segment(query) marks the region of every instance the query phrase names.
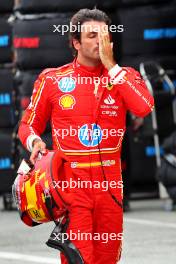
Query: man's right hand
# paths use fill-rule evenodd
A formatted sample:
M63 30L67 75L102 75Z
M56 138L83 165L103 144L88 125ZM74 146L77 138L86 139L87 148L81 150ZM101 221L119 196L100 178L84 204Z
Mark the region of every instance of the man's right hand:
M44 154L46 153L46 144L40 139L35 139L32 144L33 146L32 152L30 157L30 161L34 164L35 164L37 158L39 154L39 153Z

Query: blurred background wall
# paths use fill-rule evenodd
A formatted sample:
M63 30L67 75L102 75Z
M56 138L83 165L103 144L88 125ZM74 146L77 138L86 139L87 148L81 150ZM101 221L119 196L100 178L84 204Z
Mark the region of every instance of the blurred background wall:
M112 24L123 25L124 32L113 33L114 49L116 60L119 65L135 67L138 71L141 62L152 60L161 63L176 86L176 0L169 0L96 0L73 0L37 0L5 0L0 0L0 193L3 197L5 209L10 209L12 205L10 192L20 160L24 157L28 158L29 154L22 146L17 137L18 122L29 103L34 83L39 73L44 69L50 67L56 67L70 62L73 58L68 43L68 34L62 34L54 31L53 25L68 25L72 15L81 8L91 8L96 7L105 11L112 19ZM125 187L125 197L138 198L159 198L158 184L155 176L156 172L156 164L152 122L151 116L141 121L141 125L135 130L135 118L128 114L127 132L123 149L123 160L122 164ZM162 83L152 83L155 91L156 108L158 125L158 133L161 144L175 129L172 110L172 103L173 97L168 96L168 87ZM50 129L49 124L43 136L48 148L52 148Z

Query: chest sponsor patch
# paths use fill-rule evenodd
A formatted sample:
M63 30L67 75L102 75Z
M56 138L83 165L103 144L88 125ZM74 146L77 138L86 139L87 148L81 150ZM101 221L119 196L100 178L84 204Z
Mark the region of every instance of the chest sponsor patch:
M102 115L107 115L111 117L116 117L117 116L117 112L113 110L104 110L103 112L102 110Z
M82 145L89 147L93 147L98 145L102 140L102 130L100 126L94 123L95 124L87 125L89 124L85 124L80 128L78 136L79 140L80 141Z
M59 104L62 108L62 110L66 110L73 109L73 108L76 103L76 102L75 98L71 95L68 94L66 95L61 96L59 100Z
M58 83L58 87L62 92L66 93L71 92L75 89L76 85L75 80L70 77L63 77Z
M112 95L108 95L107 98L104 99L104 103L107 105L112 105L116 102L115 101L111 96Z

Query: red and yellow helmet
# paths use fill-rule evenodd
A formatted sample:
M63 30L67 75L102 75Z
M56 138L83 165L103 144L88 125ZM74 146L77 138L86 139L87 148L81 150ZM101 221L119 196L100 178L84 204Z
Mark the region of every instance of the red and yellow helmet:
M34 226L39 224L48 222L53 220L56 221L66 213L69 203L71 194L66 190L62 191L62 190L57 183L68 178L73 176L71 171L70 164L66 156L59 150L56 151L48 151L41 159L36 161L34 168L27 174L19 172L15 181L12 188L14 198L19 212L22 220L24 223L30 226Z

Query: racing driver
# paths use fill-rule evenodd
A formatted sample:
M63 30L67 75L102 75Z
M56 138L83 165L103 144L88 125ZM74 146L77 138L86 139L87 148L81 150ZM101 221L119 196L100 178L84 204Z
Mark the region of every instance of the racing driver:
M120 261L123 233L122 183L120 154L122 141L125 130L126 113L129 109L135 116L144 117L152 111L154 103L153 98L148 91L139 73L132 68L126 67L120 67L114 59L109 27L110 21L107 15L98 9L81 9L71 19L72 25L77 25L77 31L70 31L70 42L75 51L75 59L69 64L56 68L50 68L43 71L35 82L31 101L22 118L19 128L19 137L22 143L31 153L30 160L34 163L39 153L46 153L46 145L39 136L44 132L47 122L50 121L52 130L53 149L61 149L69 158L75 182L90 182L95 184L73 188L69 186L74 198L67 204L70 220L67 232L75 234L73 243L81 253L85 264L114 264ZM107 182L109 187L105 190L102 183L96 189L96 184ZM67 263L65 256L61 255L62 264ZM103 237L108 236L106 243ZM78 31L78 24L82 26Z

